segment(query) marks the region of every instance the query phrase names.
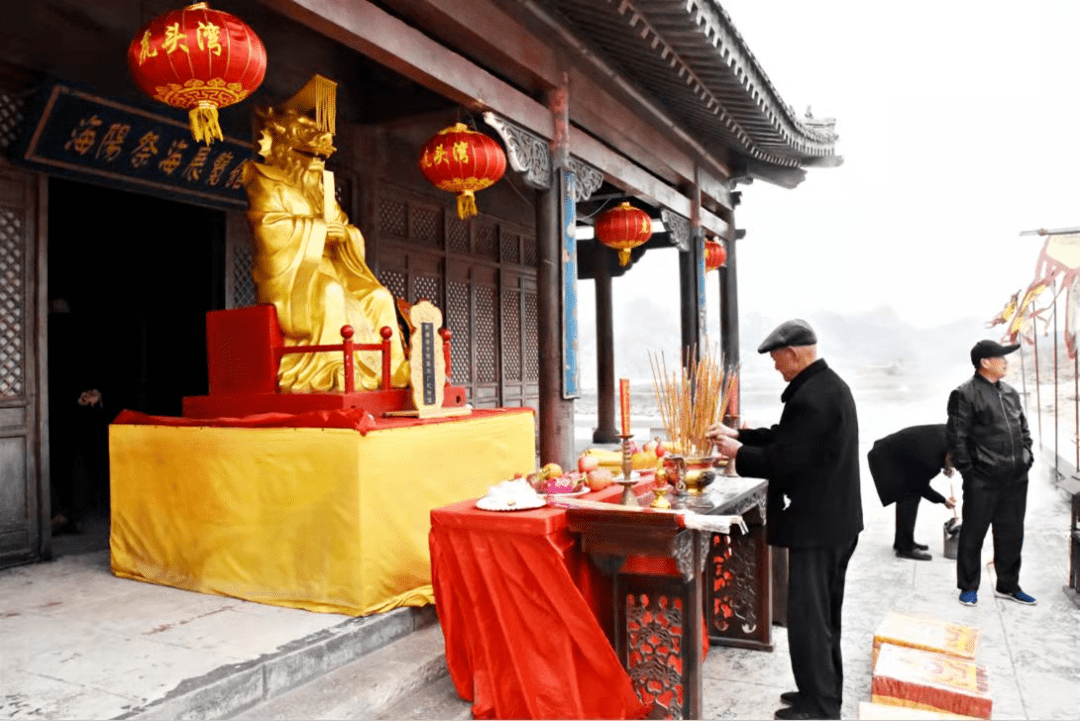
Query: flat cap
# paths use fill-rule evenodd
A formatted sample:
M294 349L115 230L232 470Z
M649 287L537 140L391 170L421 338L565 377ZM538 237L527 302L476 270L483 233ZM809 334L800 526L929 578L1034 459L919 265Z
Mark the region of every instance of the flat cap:
M769 334L762 342L757 349L759 353L765 353L784 347L813 345L817 343L816 334L806 321L799 319L794 319L782 323Z
M1018 344L1003 345L992 340L979 340L972 348L970 352L970 356L973 366L978 367L982 358L987 358L1002 357L1015 351L1020 347Z

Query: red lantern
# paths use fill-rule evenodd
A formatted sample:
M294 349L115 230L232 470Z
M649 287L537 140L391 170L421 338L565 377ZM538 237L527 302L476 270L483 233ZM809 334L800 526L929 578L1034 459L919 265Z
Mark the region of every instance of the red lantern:
M604 245L619 252L619 262L621 266L627 265L630 259L631 250L647 242L653 233L651 219L645 211L636 208L625 201L618 206L604 213L595 223L595 235Z
M474 192L487 188L500 180L505 171L506 157L500 145L485 134L468 129L462 122L442 130L425 143L418 166L428 181L440 189L458 194L457 203L457 214L463 220L477 214Z
M141 89L156 100L175 107L188 109L192 133L195 140L211 144L214 138L223 140L216 109L240 102L257 89L264 78L266 66L266 50L252 29L238 18L228 13L210 9L205 1L159 16L142 28L128 47L128 63L134 78Z
M705 243L705 262L706 272L718 269L723 266L726 260L726 250L723 244L708 239Z

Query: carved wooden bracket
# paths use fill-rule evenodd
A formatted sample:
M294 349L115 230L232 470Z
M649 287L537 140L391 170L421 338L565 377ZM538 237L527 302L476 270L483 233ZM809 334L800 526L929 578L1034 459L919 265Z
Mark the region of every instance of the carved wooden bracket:
M675 246L682 252L689 252L691 240L691 231L689 219L683 217L666 208L661 208L661 217L665 230L669 235L671 244Z
M552 159L548 141L535 133L489 111L483 114L485 122L497 132L504 142L508 150L508 161L511 169L523 174L526 184L538 190L546 190L552 188ZM578 179L575 185L575 202L581 202L588 199L600 186L603 180L603 173L598 169L572 156L569 161L569 166Z

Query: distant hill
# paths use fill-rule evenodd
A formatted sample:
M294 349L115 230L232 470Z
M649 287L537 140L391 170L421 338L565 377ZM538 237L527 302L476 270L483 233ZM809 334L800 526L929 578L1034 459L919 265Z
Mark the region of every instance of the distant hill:
M893 367L961 378L969 372L968 352L977 339L998 337L998 329L987 329L983 319L961 318L924 328L902 321L892 308L884 307L863 314L844 314L828 311L809 313L804 316L818 334L820 354L836 367ZM616 375L641 380L652 380L649 353L664 353L670 370L676 363L680 339L679 321L664 304L647 298L635 304L633 323L622 323L616 316ZM764 337L784 319L768 317L754 311L744 311L740 318L740 346L744 373L753 374L772 370L768 358L757 358L756 348ZM595 389L596 337L592 317L582 319L579 341L583 388Z

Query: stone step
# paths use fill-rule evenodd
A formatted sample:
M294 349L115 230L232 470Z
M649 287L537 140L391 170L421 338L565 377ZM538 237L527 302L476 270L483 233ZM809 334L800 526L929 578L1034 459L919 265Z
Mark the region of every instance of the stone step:
M442 638L434 608L429 606L421 608L398 608L386 613L347 620L330 628L290 643L270 654L245 662L221 667L201 677L186 679L163 698L119 717L125 721L194 718L206 719L229 718L282 697L314 680L324 678L361 660L375 656L386 658L383 652L403 639L424 638L423 652L431 669L424 672L433 678L446 673L442 647ZM410 690L387 692L384 704L393 703ZM272 718L317 718L310 713L303 712L293 716L276 716ZM361 675L352 677L349 684L366 677ZM437 651L438 663L429 657Z
M373 652L276 696L257 703L230 718L234 719L267 721L295 719L365 719L378 718L392 707L427 689L447 676L442 632L436 624L410 634Z
M461 721L472 719L471 702L465 701L459 697L449 676L447 675L423 688L418 692L399 701L384 712L373 717L377 719L389 719L407 721L411 720L438 719L446 721Z

